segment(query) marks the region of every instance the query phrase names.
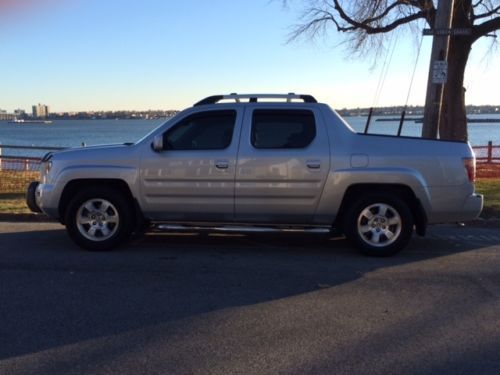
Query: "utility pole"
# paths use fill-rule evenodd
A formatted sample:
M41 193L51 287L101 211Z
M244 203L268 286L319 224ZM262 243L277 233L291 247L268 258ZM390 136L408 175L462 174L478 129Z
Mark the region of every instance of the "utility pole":
M447 60L449 40L451 31L453 7L455 0L438 0L437 11L434 25L432 31L433 39L430 64L429 71L422 132L422 137L427 138L438 138L439 126L443 96L443 91L447 76Z

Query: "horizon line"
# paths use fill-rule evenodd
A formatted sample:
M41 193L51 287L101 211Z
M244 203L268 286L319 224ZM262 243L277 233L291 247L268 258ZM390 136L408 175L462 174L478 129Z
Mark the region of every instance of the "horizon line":
M82 113L91 113L114 112L178 112L191 107L189 106L182 109L110 109L98 109L76 110L49 111L52 114L59 114ZM371 108L375 109L408 108L423 108L426 106L422 104L412 105L407 105L401 104L399 105L390 105L371 107L370 106L364 107L339 107L330 105L333 109L345 111L346 110L368 110ZM466 104L465 107L493 107L500 112L500 104ZM14 111L21 110L28 114L32 111L17 108L11 111L3 110L8 114L14 114ZM52 105L48 105L49 109Z

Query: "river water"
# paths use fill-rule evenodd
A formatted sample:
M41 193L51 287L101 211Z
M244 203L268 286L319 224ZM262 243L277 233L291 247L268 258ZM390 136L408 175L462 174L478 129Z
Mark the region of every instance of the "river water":
M0 121L0 145L11 145L61 147L78 147L83 143L88 146L93 145L130 142L135 142L155 128L165 122L165 118L157 120L55 120L51 125L39 124L14 124L4 121ZM472 115L471 118L496 118L498 122L482 124L473 123L469 125L469 141L474 146L486 145L490 140L495 144L500 144L500 115L493 115ZM375 121L381 117L374 116L370 126L369 133L378 134L396 134L398 129L399 121ZM407 136L420 136L422 124L416 124L412 120L404 123L402 135ZM363 132L367 121L365 117L345 117L346 121L358 132ZM35 152L24 150L16 150L4 148L3 155L42 156L46 151Z
M473 122L468 125L469 141L472 146L481 146L486 145L490 140L495 144L500 144L500 114L485 114L481 115L469 115L468 118L473 119L493 119L497 122L481 123L475 123ZM384 119L384 116L374 116L369 127L369 133L378 134L387 134L396 135L399 127L399 121L377 121L377 119ZM416 123L413 121L405 121L403 126L401 135L408 136L420 137L422 128L422 123ZM345 117L344 119L350 124L353 129L359 132L363 132L365 128L367 119L366 117ZM388 116L391 118L398 116Z

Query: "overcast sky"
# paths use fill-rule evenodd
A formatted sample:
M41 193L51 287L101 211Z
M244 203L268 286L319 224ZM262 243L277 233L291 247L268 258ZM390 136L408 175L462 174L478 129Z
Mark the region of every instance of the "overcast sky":
M290 28L299 21L299 1L285 10L281 1L257 0L182 0L0 0L1 89L0 94L0 108L10 111L19 108L30 110L32 104L41 103L49 105L52 111L107 110L130 109L182 109L208 95L230 93L280 93L285 92L308 93L336 108L380 106L405 104L416 55L416 44L408 34L398 38L389 70L379 100L374 102L382 63L372 69L372 62L347 58L344 48L340 46L341 36L333 33L326 39L313 43L305 39L287 43ZM488 40L474 45L466 76L467 104L500 104L500 52L487 59L483 59ZM424 102L430 51L431 37L425 37L413 89L410 96L410 104L420 105Z

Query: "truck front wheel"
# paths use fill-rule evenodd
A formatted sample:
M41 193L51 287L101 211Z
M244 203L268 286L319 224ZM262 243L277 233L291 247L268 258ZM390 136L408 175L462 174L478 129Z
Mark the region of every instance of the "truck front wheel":
M392 255L403 249L407 244L412 236L413 228L413 216L407 204L398 196L378 193L379 194L368 194L354 201L348 209L344 218L343 225L344 232L349 240L351 240L359 249L365 255L382 257Z
M119 190L102 187L90 187L79 191L67 206L65 221L68 233L74 242L81 247L93 251L107 250L117 246L121 243L131 234L133 225L132 219L133 215L131 206L125 197Z

